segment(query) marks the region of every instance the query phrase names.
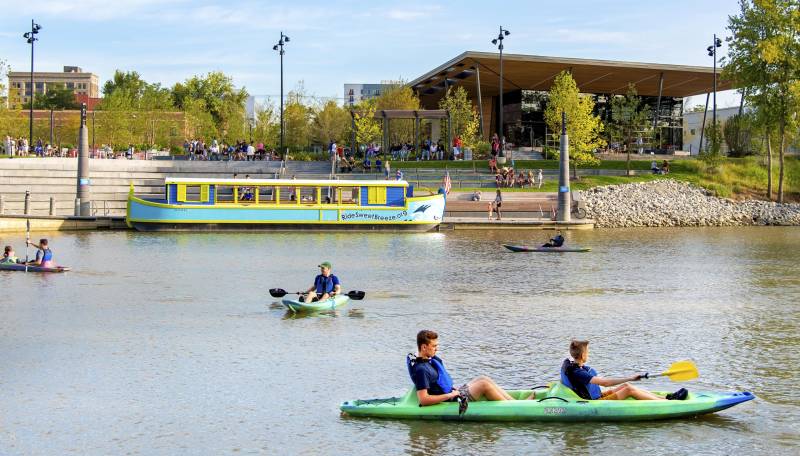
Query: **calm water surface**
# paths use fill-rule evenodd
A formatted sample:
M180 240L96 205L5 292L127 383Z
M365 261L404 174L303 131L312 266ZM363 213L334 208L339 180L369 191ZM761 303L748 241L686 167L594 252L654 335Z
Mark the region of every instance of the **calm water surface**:
M796 366L800 361L800 232L797 228L678 229L602 230L567 234L568 242L593 247L588 254L515 254L504 252L501 242L534 243L551 233L533 232L418 234L149 234L122 232L49 235L57 260L76 269L67 275L0 273L0 454L352 454L522 454L567 452L677 454L796 454L800 445ZM402 394L410 387L403 356L414 349L414 336L422 327L439 331L442 354L456 383L486 373L506 387L527 387L554 380L571 337L592 339L591 364L604 374L621 375L662 369L678 359L695 359L702 377L684 385L691 389L753 391L759 399L714 415L688 420L631 424L491 424L385 421L339 417L338 404L344 400ZM296 290L308 287L321 260L331 260L346 289L366 290L368 299L350 304L334 314L293 319L266 294L270 286ZM0 243L24 247L24 237L5 235ZM662 378L645 384L654 389L677 388Z

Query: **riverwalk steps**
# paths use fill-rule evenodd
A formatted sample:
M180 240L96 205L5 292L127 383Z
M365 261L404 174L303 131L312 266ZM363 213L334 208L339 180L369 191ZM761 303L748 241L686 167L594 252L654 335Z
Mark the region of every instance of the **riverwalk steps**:
M779 204L772 202L754 200L738 201L716 197L706 190L686 183L669 179L650 182L597 187L581 192L588 218L594 219L596 227L688 227L707 226L800 225L800 204Z

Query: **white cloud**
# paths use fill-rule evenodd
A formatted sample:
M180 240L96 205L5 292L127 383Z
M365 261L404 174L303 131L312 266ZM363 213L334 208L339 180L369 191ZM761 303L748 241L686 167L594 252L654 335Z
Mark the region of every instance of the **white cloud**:
M434 6L423 6L410 9L401 9L397 8L391 9L385 13L386 18L403 21L413 21L431 17L441 9L441 7L433 5Z

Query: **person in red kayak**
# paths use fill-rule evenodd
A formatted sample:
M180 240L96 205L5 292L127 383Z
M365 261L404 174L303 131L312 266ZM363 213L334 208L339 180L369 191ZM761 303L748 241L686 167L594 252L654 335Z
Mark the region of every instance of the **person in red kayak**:
M572 359L565 359L561 368L561 382L572 390L580 397L587 400L623 400L630 397L640 400L685 400L688 396L688 392L684 387L665 397L656 395L648 391L640 389L627 382L638 381L645 376L639 374L630 377L618 378L600 377L595 370L585 364L588 359L589 352L588 347L589 341L572 340L570 344L570 355ZM601 390L600 386L612 388Z

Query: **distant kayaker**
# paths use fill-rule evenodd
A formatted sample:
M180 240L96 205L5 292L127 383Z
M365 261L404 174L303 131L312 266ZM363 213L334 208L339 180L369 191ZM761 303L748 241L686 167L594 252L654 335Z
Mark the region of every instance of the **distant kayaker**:
M308 289L303 302L323 301L341 293L341 287L339 279L331 273L332 267L330 262L324 261L319 266L321 273L315 277L314 285Z
M4 253L2 258L0 260L0 264L17 264L21 262L15 255L15 253L12 247L7 245L4 249Z
M408 360L409 373L417 391L418 402L422 406L432 405L447 401L454 401L462 394L471 402L485 396L487 400L494 401L510 400L514 399L491 379L485 376L480 376L457 388L453 387L452 379L445 369L442 361L436 354L438 350L438 333L428 330L422 330L417 335L418 353L416 358Z
M565 241L565 240L561 232L559 231L557 235L549 240L549 242L542 245L542 247L562 247Z
M32 264L37 266L49 268L50 267L55 267L55 264L53 260L53 256L52 252L49 248L47 239L40 239L40 243L38 245L29 241L26 241L28 245L38 248L35 259Z
M561 382L572 389L580 397L587 400L623 400L630 397L640 400L685 400L689 393L684 387L673 393L662 397L635 387L626 382L639 381L644 375L635 375L630 377L618 378L600 377L595 370L585 364L588 359L588 341L572 340L569 347L571 359L565 359L561 368ZM607 387L617 386L618 387L601 390L600 386Z

